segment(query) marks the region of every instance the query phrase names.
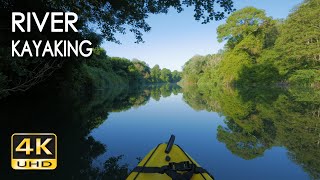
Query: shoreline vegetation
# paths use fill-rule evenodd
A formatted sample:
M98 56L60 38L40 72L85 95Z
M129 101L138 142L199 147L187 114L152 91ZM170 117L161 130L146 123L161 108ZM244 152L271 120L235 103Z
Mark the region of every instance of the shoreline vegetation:
M161 69L159 65L156 65L150 69L149 65L144 62L137 59L130 60L125 58L107 56L105 50L98 47L93 50L93 54L90 58L82 60L82 62L67 62L62 69L61 69L50 79L44 83L41 83L37 88L33 88L34 90L46 88L59 89L63 92L68 91L77 94L89 94L95 90L110 89L137 88L137 86L165 84L178 83L181 79L181 73L176 70L172 71L166 68ZM0 87L2 84L2 89L0 88L0 98L8 96L11 92L15 92L18 95L23 95L24 91L25 90L21 90L23 93L18 93L20 90L16 87L13 89L6 89L6 78L0 74Z
M217 32L219 42L225 42L225 47L216 54L202 56L196 55L184 64L182 72L174 71L164 68L160 68L158 64L151 68L144 62L136 59L130 60L123 58L107 56L106 51L100 47L102 36L87 29L85 22L80 20L78 25L84 34L69 33L65 36L49 33L45 28L41 35L51 39L60 39L75 40L90 39L95 44L93 55L89 58L78 58L72 57L66 60L34 58L30 59L13 58L9 56L10 46L1 48L1 53L0 74L0 99L13 94L22 95L27 91L45 87L49 89L69 89L78 93L83 93L97 89L125 87L156 83L177 83L181 85L196 84L200 86L206 84L215 87L232 87L243 88L259 86L272 86L276 85L285 86L310 86L314 88L320 88L320 37L318 12L320 11L320 0L306 0L290 12L288 19L276 19L267 16L264 10L251 7L247 7L234 12L227 18L226 23L219 26ZM57 10L57 6L39 4L35 7L30 7L22 2L18 1L14 3L22 3L22 7L32 9L42 7L36 11L50 11ZM40 34L36 32L32 32L32 36L26 36L27 40ZM9 33L8 39L22 35Z
M183 67L182 84L196 84L200 86L204 84L210 84L214 86L232 87L269 86L310 86L316 88L320 88L320 35L319 26L320 20L318 17L320 10L320 0L306 0L294 9L287 19L275 19L267 16L264 10L248 7L242 9L235 12L227 19L225 24L219 26L217 30L218 38L218 42L225 42L225 47L216 54L203 56L197 55L191 58Z
M72 91L79 91L80 93L97 88L125 86L136 84L167 82L178 82L180 79L180 73L176 71L170 72L170 70L165 68L162 69L158 66L151 68L147 66L145 62L134 60L132 62L123 58L117 58L107 57L104 51L100 48L103 41L109 42L120 43L116 36L120 34L133 33L137 43L143 42L143 33L152 30L146 20L150 14L165 14L170 10L174 10L179 13L183 11L185 6L194 8L194 18L199 21L205 24L216 20L220 20L225 17L225 13L229 14L234 11L232 0L218 1L207 4L195 0L187 1L180 1L170 0L165 3L159 0L142 2L128 1L86 1L76 2L69 0L54 0L50 1L36 0L17 0L15 1L3 1L0 5L2 19L12 19L12 12L32 12L36 13L39 19L43 19L46 13L51 12L72 12L77 14L78 18L75 24L77 28L78 32L74 32L52 33L49 22L45 24L41 32L35 30L27 33L21 32L12 32L10 21L0 21L0 27L3 27L0 32L2 38L0 46L0 98L11 96L26 95L31 91L39 91L40 89L48 91L54 91L67 88ZM16 49L22 49L23 41L48 41L56 41L63 40L73 42L87 40L91 42L96 53L89 58L77 57L75 56L58 58L49 56L44 58L40 57L11 57L12 46L12 40L20 39L22 43L16 45ZM30 24L22 24L23 27L27 26L31 29L37 29L35 22ZM222 7L222 11L215 7ZM44 47L40 47L41 52ZM202 15L205 11L206 15Z
M130 60L125 58L115 57L111 57L107 56L105 50L101 48L96 48L94 51L94 55L91 59L86 61L86 63L82 63L79 67L74 68L71 76L69 82L73 82L66 84L72 87L67 87L64 89L70 89L77 90L77 93L89 92L93 91L97 89L120 88L128 88L130 87L135 88L138 86L142 86L152 84L175 83L181 80L181 73L177 71L172 71L168 69L164 68L160 69L159 65L156 65L152 68L148 67L150 66L144 62L137 59Z

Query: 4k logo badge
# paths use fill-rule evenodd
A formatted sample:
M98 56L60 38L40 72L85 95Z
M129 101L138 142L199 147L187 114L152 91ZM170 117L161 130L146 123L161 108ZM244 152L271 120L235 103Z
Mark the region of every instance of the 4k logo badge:
M14 133L11 138L11 165L13 169L20 170L54 170L57 166L57 136L52 133Z

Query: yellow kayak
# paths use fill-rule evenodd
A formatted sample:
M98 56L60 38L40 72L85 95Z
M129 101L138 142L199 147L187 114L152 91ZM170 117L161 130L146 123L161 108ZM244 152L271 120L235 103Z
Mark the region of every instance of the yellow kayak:
M214 178L185 152L184 152L182 148L174 144L175 136L172 135L168 143L159 144L157 147L150 151L138 165L138 166L133 169L127 178L127 180L181 180L213 180Z

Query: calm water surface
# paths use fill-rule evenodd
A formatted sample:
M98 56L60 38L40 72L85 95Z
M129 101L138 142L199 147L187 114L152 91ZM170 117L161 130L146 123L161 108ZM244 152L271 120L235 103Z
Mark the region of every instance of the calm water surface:
M55 132L58 137L58 168L54 171L46 171L34 173L23 171L13 171L10 167L9 158L4 158L2 162L9 166L4 166L11 176L5 179L16 179L22 176L37 179L99 179L125 179L131 169L136 166L139 160L158 144L167 141L172 133L176 136L176 142L201 165L209 171L217 179L227 180L232 179L296 179L300 180L309 179L320 179L320 90L297 88L240 88L236 89L213 87L186 87L182 88L176 85L163 85L161 86L149 86L132 89L120 89L93 91L89 94L80 95L73 92L62 92L58 94L50 94L47 90L42 96L38 93L27 97L15 99L7 99L0 104L1 120L6 123L2 126L1 132L4 138L3 147L9 147L11 134L17 132ZM9 148L1 148L3 154L10 154Z
M227 148L226 144L218 140L218 129L227 129L226 121L226 117L219 113L213 111L209 112L205 110L195 110L186 103L182 92L176 95L172 94L167 97L162 97L156 100L152 98L142 106L134 107L122 112L111 112L108 119L97 128L93 130L90 135L96 140L107 146L107 151L94 160L93 165L98 167L109 158L115 156L124 155L120 163L129 165L129 170L136 166L138 157L143 157L153 148L159 143L164 142L169 138L170 134L176 135L176 142L199 163L215 176L216 179L309 179L310 177L299 164L295 163L290 156L288 150L282 144L276 144L271 147L265 148L263 152L259 154L251 150L259 146L249 148L248 153L254 153L251 155L241 157ZM230 142L239 144L242 140L240 136L238 142Z

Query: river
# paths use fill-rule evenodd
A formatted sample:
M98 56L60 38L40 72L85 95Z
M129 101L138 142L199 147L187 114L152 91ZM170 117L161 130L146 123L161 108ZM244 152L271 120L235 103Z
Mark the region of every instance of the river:
M124 89L115 91L100 90L80 100L78 96L74 96L63 94L60 99L54 97L40 98L27 105L28 101L10 108L14 104L7 102L6 107L6 115L4 119L11 119L12 124L10 128L14 131L45 131L55 132L59 139L59 162L56 176L66 179L86 179L90 178L111 179L121 179L153 148L158 144L167 141L172 133L177 137L175 143L179 145L203 167L209 171L216 179L318 179L320 175L320 103L319 92L314 90L274 88L225 89L208 87L188 87L182 88L176 85L164 85L162 86L148 86L132 90ZM30 123L20 124L22 118ZM32 113L30 109L38 109ZM53 124L45 126L46 122ZM13 123L12 119L19 123Z

